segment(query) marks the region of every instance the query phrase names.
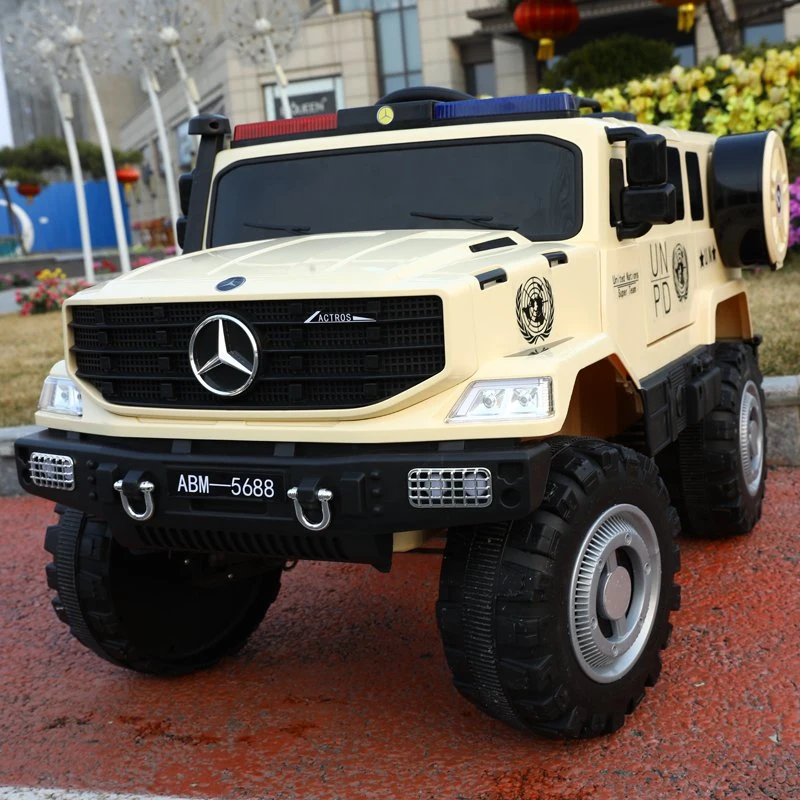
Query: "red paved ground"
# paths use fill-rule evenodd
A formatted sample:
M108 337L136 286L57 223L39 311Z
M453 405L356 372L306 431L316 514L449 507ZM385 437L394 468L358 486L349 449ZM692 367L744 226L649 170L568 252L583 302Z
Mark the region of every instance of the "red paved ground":
M43 576L42 532L51 517L47 503L32 499L0 500L2 530L0 571L0 784L248 798L445 798L455 800L573 800L592 798L790 798L800 796L799 637L800 470L771 473L765 518L752 536L723 543L683 542L683 603L660 682L620 734L600 740L566 744L525 737L476 712L451 689L433 617L439 559L434 556L401 556L389 577L363 567L303 565L286 577L279 601L243 655L201 675L170 681L135 676L104 663L69 638L52 613Z

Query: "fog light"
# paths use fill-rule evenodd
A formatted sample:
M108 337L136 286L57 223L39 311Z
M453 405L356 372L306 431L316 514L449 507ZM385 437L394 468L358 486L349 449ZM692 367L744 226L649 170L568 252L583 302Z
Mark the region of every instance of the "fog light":
M492 504L492 483L490 470L482 467L456 468L432 468L418 468L410 470L408 476L408 495L410 504L416 508L437 507L483 507Z
M58 489L71 492L75 488L74 475L74 460L68 456L35 452L31 454L28 466L31 482L38 487Z

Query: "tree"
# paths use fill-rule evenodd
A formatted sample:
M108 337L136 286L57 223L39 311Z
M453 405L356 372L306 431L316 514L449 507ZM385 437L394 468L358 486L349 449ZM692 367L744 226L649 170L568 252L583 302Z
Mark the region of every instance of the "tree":
M569 86L586 91L615 85L633 79L669 70L678 60L674 52L674 43L646 39L629 34L619 34L608 38L595 40L567 54L545 73L542 83L546 88L559 89Z
M799 0L768 0L749 7L735 0L707 0L706 5L711 25L721 53L737 53L743 48L744 40L744 28L749 24L762 18L771 13L785 9L796 4Z
M8 147L0 149L0 167L7 170L6 176L11 180L47 184L39 173L61 167L66 169L70 166L66 146L63 140L53 137L42 137L17 148ZM78 148L83 169L93 178L102 178L105 174L100 148L92 142L78 141ZM128 163L141 163L142 155L140 151L123 151L113 150L115 163L119 166ZM33 180L37 174L39 179ZM25 174L24 178L17 176Z

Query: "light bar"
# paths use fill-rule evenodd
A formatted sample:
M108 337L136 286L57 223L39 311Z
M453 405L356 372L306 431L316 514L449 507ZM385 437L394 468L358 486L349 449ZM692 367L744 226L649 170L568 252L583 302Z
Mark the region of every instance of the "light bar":
M236 125L233 140L239 141L268 138L279 136L320 131L332 130L337 127L337 115L335 113L272 121Z
M554 92L556 93L458 101L438 103L433 109L433 120L445 120L487 116L498 116L518 114L568 112L578 112L578 102L574 95L564 92Z

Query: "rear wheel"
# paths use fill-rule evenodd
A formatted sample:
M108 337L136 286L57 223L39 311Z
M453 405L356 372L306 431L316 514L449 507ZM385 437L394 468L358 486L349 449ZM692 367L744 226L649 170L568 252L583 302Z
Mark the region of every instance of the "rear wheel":
M199 561L208 566L207 556L160 552L135 554L117 544L105 522L94 520L75 510L56 508L61 520L46 531L45 549L54 556L46 570L48 585L57 592L52 603L59 618L68 625L72 634L87 647L111 663L141 672L163 675L179 675L207 667L240 649L261 621L279 592L281 568L277 565L264 573L237 578L235 571L199 569Z
M679 591L672 581L680 565L677 546L678 520L653 461L620 446L586 439L563 443L553 440L554 455L545 498L540 508L523 521L450 530L442 570L437 616L446 655L457 688L478 707L516 727L562 738L592 737L617 730L660 675L660 651L666 646L670 631L669 613L679 606Z
M722 371L722 390L719 404L705 420L685 430L678 439L656 458L680 516L684 533L697 537L722 538L751 532L761 516L767 471L766 464L767 437L761 374L758 364L755 344L747 342L719 343L715 361Z

